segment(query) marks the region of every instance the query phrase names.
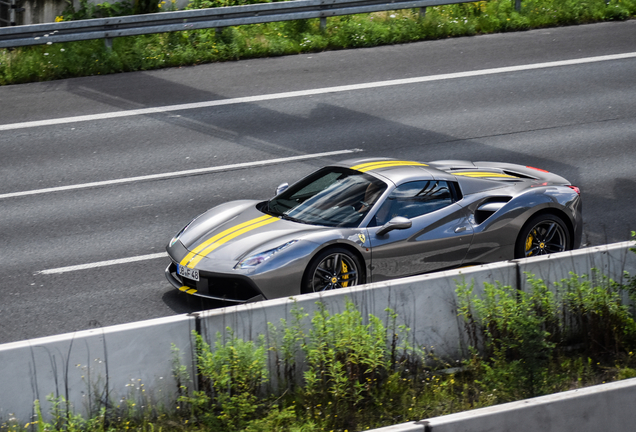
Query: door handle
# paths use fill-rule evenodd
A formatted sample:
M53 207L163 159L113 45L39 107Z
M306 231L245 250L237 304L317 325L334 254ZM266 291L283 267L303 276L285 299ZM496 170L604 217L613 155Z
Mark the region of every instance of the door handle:
M454 232L457 233L463 232L467 230L467 227L465 226L461 226L463 227L457 227Z

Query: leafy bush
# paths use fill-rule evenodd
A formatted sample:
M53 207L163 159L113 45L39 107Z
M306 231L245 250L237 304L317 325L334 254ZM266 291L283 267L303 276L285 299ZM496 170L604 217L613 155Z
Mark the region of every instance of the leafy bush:
M185 403L196 420L210 430L224 430L233 431L245 429L250 420L254 419L261 406L258 395L261 388L268 380L266 365L266 353L263 336L256 342L244 341L235 337L229 328L226 343L221 342L221 333L217 335L214 352L200 335L195 334L197 350L197 361L198 373L202 377L201 384L202 390L194 391L192 395L187 394L180 396L179 402ZM182 415L188 415L185 409Z
M458 286L459 314L463 318L471 349L477 360L470 364L487 386L500 389L501 400L513 400L551 393L558 389L565 388L573 382L586 382L595 375L594 366L613 361L630 360L636 343L636 323L627 306L622 304L621 295L625 289L594 271L591 278L574 275L556 284L553 292L542 281L528 275L529 293L506 286L486 284L482 298L473 295L473 287L462 284ZM587 363L580 360L587 358Z

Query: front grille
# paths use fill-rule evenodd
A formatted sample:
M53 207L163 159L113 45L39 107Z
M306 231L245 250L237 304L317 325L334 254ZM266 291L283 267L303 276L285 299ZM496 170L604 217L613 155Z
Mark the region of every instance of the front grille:
M177 274L176 264L173 263L170 270L174 277L185 286L189 288L193 288L197 290L196 295L241 302L246 301L262 294L247 278L226 276L220 276L207 272L199 272L199 281L195 281L181 276Z
M234 300L245 301L262 294L245 279L232 277L217 277L211 276L206 279L208 292L211 296L225 298L229 300Z

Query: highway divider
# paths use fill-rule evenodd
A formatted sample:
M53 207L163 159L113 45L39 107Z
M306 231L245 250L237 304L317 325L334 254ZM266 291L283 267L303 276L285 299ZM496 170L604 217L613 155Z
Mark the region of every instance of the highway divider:
M21 425L34 420L34 400L42 402L42 414L48 419L51 404L46 401L46 396L62 397L71 403L75 413L85 415L106 404L117 405L122 399L146 396L169 409L177 398L177 382L173 375L176 354L180 365L193 377L194 355L191 330L196 330L211 344L228 327L232 328L235 336L247 340L254 340L260 335L268 336L268 322L278 326L280 319L292 320L292 308L303 308L306 313L312 314L320 301L330 313L343 312L346 300L353 302L364 316L370 314L385 318L387 306L398 314L398 323L411 327L410 344L433 349L438 356L450 359L462 359L467 353L461 319L457 316L455 288L460 284L472 284L477 294L487 281L525 289L526 283L524 272L533 274L550 285L570 277L570 273L591 275L591 268L618 282L625 282L625 271L636 275L636 254L630 251L635 242L625 242L534 258L496 263L301 296L288 299L279 299L79 332L0 345L0 424L12 418ZM417 429L395 429L395 431L422 430L424 423L410 423L393 427L413 427ZM544 411L551 416L570 415L567 411ZM452 429L430 429L436 423L427 423L427 431ZM465 427L452 430L473 430Z
M174 404L177 386L172 374L173 358L173 346L179 349L182 364L192 371L192 348L190 335L195 325L194 318L186 314L171 317L156 319L0 345L0 424L9 421L16 421L20 427L36 419L34 400L40 400L43 417L49 420L51 405L47 400L48 395L69 401L76 413L86 416L103 406L116 406L123 396L149 394L158 403L168 407Z

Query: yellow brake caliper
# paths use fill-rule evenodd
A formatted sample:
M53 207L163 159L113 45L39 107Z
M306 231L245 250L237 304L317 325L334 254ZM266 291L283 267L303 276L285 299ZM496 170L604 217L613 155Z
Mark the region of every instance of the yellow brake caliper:
M342 273L347 273L348 269L348 268L344 261L342 261ZM341 287L346 287L348 286L348 282L344 282L344 280L341 285L343 286ZM345 274L345 275L342 276L342 279L345 280L349 278L349 276Z
M528 235L526 242L526 252L530 251L530 250L532 246L533 241L533 237L532 235ZM532 253L528 254L531 255Z

